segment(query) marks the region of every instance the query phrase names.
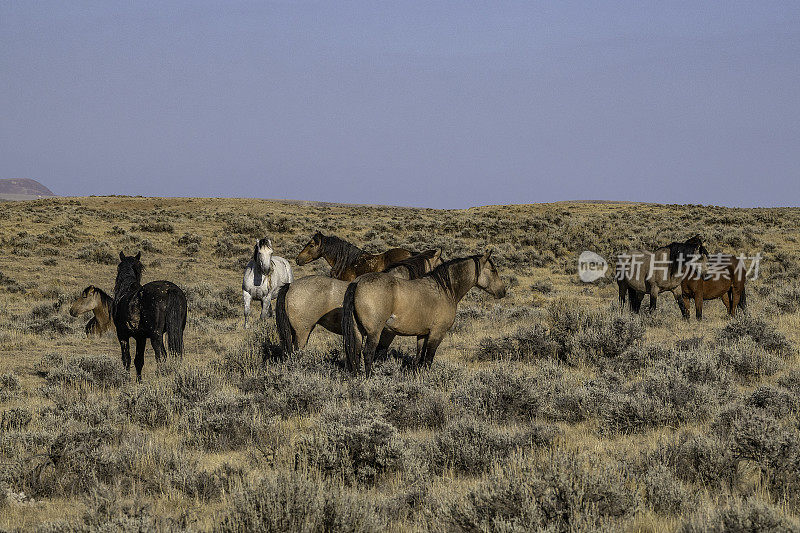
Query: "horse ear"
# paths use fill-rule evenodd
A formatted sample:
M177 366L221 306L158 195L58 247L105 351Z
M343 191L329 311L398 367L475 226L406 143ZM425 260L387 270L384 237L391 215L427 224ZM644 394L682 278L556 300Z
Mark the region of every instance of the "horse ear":
M123 252L121 250L119 253L119 257L122 262L125 258L125 256Z
M136 260L139 261L141 257L141 251L137 252L137 253L135 257Z
M439 259L441 256L442 250L441 248L437 248L436 250L435 248L435 252L433 256L433 259Z
M481 260L483 263L487 262L491 257L493 250L490 248L486 250L486 251L482 257Z
M274 248L273 247L271 239L268 238L267 240L267 244L270 249Z

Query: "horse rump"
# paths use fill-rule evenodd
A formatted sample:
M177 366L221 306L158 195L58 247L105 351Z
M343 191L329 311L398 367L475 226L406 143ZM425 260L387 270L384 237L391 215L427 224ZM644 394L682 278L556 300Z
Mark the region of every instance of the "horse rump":
M291 325L286 308L286 295L291 285L290 283L286 283L279 289L276 302L276 324L282 350L287 354L291 353L293 349L295 337L295 332Z
M179 287L175 287L169 290L167 296L165 327L167 338L167 348L171 355L175 355L182 356L184 347L183 344L183 333L185 328L187 315L187 301L184 293Z

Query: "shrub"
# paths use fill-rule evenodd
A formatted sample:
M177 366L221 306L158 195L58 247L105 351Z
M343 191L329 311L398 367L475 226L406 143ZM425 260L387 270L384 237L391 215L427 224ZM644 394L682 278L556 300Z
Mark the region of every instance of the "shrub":
M326 484L320 480L300 474L280 472L234 494L230 507L218 527L221 532L261 531L278 533L287 531L310 532L320 531L367 532L385 531L387 525L367 498L350 494L334 484Z
M174 394L190 404L198 403L208 398L219 386L219 380L218 376L206 368L188 365L184 365L174 374L172 382L172 389Z
M60 366L49 370L46 377L48 384L77 385L83 383L104 386L118 387L130 379L129 374L122 365L120 360L110 358L106 356L96 355L75 356Z
M402 468L405 446L399 437L396 428L387 422L372 409L361 406L350 406L337 409L332 408L323 412L316 426L310 435L302 436L299 444L300 448L310 464L317 465L325 474L341 476L348 483L373 483L381 474Z
M445 530L468 531L522 531L544 529L559 531L578 530L596 530L613 520L633 515L641 505L640 497L625 471L615 462L576 453L553 450L532 464L525 463L517 457L509 464L500 466L491 477L444 507L441 528Z
M76 258L85 261L108 265L115 264L118 262L118 256L114 254L107 242L104 241L100 242L92 242L82 247L77 251Z
M160 382L148 383L125 390L120 393L118 401L120 411L127 415L129 419L145 427L152 428L167 426L171 423L174 413L179 406L172 389Z
M681 512L690 501L690 494L683 485L665 465L657 465L647 471L644 479L645 491L645 496L648 503L656 512L668 514L676 514Z
M550 338L546 328L539 323L532 326L521 327L512 335L499 338L487 337L481 340L475 358L480 361L501 359L522 360L532 360L552 357L557 354L558 344Z
M786 358L794 352L791 344L786 337L773 326L762 319L750 314L740 314L726 325L717 336L720 342L735 341L748 337L765 350L776 355Z
M702 533L755 532L774 533L790 531L797 531L800 527L800 522L783 514L779 508L771 504L753 499L742 501L734 501L723 507L710 511L700 512L683 522L679 530L683 533Z
M666 464L679 479L691 483L699 483L715 491L735 486L739 479L739 473L736 459L724 443L715 437L682 432L676 441L668 442L662 442L654 453L654 462Z
M138 231L154 233L174 233L174 227L171 223L164 221L144 221L137 225L132 228L132 231Z
M782 369L785 363L783 357L772 352L766 350L755 342L752 338L746 337L718 347L720 364L730 368L741 382L746 383L763 376L770 376Z
M240 448L251 442L266 440L262 437L263 429L252 406L247 398L232 393L218 392L195 407L187 411L182 420L180 426L189 444L199 445L209 450L217 451Z
M533 417L539 412L541 403L537 388L542 386L525 371L517 368L508 363L498 362L471 374L451 392L451 399L456 407L462 408L479 417L500 421L515 419L527 420Z

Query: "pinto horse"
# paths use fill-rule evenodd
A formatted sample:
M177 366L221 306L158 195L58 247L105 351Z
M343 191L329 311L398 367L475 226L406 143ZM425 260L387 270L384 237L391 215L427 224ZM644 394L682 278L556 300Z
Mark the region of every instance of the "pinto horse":
M393 248L379 254L370 254L358 247L346 241L335 236L326 236L317 231L297 256L296 263L301 266L320 258L324 258L331 267L330 277L346 281L352 281L361 275L370 272L382 272L392 264L409 258L415 254L407 249L399 248Z
M187 315L187 300L183 291L174 283L167 281L154 281L141 286L141 277L143 266L140 261L141 251L135 256L127 257L120 251L113 303L113 317L122 354L122 362L129 372L131 361L129 342L131 336L136 340L136 354L134 362L137 375L137 381L141 381L141 373L144 363L145 341L150 340L157 361L166 356L163 335L167 334L169 352L174 355L183 355L183 333L185 328Z

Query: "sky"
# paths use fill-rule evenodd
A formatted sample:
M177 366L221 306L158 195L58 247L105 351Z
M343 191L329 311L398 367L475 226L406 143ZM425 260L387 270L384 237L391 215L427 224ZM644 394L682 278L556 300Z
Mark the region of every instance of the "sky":
M211 196L269 198L446 208L588 199L743 206L800 206L800 1L534 2L334 1L182 2L33 2L0 0L0 178L34 178L61 195Z

